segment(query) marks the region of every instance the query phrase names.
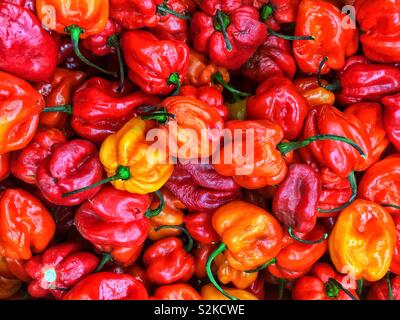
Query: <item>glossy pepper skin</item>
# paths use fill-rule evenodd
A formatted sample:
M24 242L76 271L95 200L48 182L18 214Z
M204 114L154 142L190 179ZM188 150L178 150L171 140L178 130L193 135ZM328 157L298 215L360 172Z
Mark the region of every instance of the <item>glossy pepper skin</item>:
M259 21L259 14L256 8L246 5L240 0L231 1L225 0L204 0L200 5L201 11L197 11L193 16L191 20L191 31L193 39L193 46L195 50L208 55L213 62L220 66L230 69L238 69L250 58L261 44L265 41L267 33L266 25ZM227 37L231 46L230 51L227 43L224 39L222 29L226 29ZM223 16L223 27L218 18L218 10Z
M155 127L153 121L147 121L136 118L129 121L117 132L107 137L103 143L100 150L100 160L108 176L114 176L120 166L124 166L128 167L131 175L128 180L118 180L112 181L113 186L119 190L125 190L134 193L145 194L159 190L167 181L173 172L174 166L166 161L166 156L163 150L159 150L158 158L154 159L151 163L148 162L146 153L152 142L146 141L146 135L148 131Z
M285 77L292 80L296 71L296 63L293 57L291 45L289 41L275 36L269 35L266 40L248 60L242 67L241 72L243 75L260 83L272 77Z
M181 240L175 237L170 237L159 240L154 243L144 252L143 261L146 267L146 277L150 282L161 285L171 284L177 282L186 282L191 278L194 272L194 259L192 255L186 251Z
M194 288L187 284L175 284L163 286L158 287L154 293L152 297L153 300L200 300L202 299L200 295Z
M110 272L100 272L88 276L81 281L63 297L63 300L148 300L149 298L147 291L143 284L138 280L127 274L118 274Z
M23 149L31 140L36 131L39 120L39 115L45 105L43 97L30 85L25 81L9 74L0 71L0 135L2 138L0 141L0 155L4 154L8 152Z
M382 103L384 106L384 122L385 128L388 138L392 144L396 147L397 151L400 151L400 93L392 96L386 96L382 99Z
M309 108L319 105L323 105L327 104L330 105L334 105L335 101L335 97L334 93L322 87L318 83L318 79L314 77L308 77L304 78L296 78L293 82L298 92L300 92L307 101ZM323 80L322 81L325 85L329 84Z
M192 238L200 243L205 244L210 244L218 242L219 238L218 234L215 231L212 226L212 215L208 213L202 212L194 212L185 216L184 220L185 226Z
M71 288L82 279L92 273L98 265L99 259L94 255L88 252L83 252L79 244L71 243L62 243L47 249L43 254L35 256L28 261L25 267L27 273L32 279L28 287L28 291L31 296L39 298L48 296L50 294L59 299L66 293L62 290L58 290L58 288L67 289Z
M364 170L370 165L372 152L370 139L363 123L352 114L344 113L332 106L326 105L314 107L310 110L304 123L303 136L308 137L320 134L332 134L346 137L356 142L367 156L364 159L355 149L348 145L341 142L331 141L321 141L310 144L308 148L316 159L320 163L329 168L342 178L347 177L353 171L360 171Z
M9 176L11 167L10 162L10 155L11 154L8 153L0 155L0 181L4 180Z
M226 177L219 174L213 169L212 165L204 164L178 163L175 167L172 175L164 187L169 190L173 194L188 208L193 211L212 212L220 206L233 200L239 197L239 187L231 177Z
M321 185L318 175L311 167L305 164L293 164L289 166L288 174L285 179L279 186L275 193L273 200L272 211L279 221L285 225L291 227L296 231L300 233L307 233L314 229L317 217L317 205L319 200Z
M351 268L356 280L362 278L369 281L377 281L384 277L388 270L391 262L396 242L396 229L392 217L385 209L374 202L358 199L341 212L329 238L329 252L332 261L338 271L344 272L344 268Z
M208 104L200 100L191 97L177 96L165 99L162 103L168 113L174 114L175 118L170 120L163 128L167 133L169 142L168 146L170 154L181 159L194 159L210 157L218 148L223 134L224 122L217 110ZM203 140L202 135L206 135ZM191 132L188 134L188 129Z
M285 161L281 154L276 148L277 144L281 142L283 138L283 130L279 125L267 120L250 120L244 121L234 120L226 123L225 128L231 131L233 138L235 135L235 130L241 130L243 139L243 144L241 150L234 148L234 143L230 142L226 143L221 151L221 160L219 164L214 164L213 167L221 175L233 177L234 181L241 186L248 189L258 189L266 186L279 184L285 178L287 171L287 166ZM254 159L249 159L243 163L242 154L246 151L247 143L254 143ZM225 152L232 155L232 160L230 165L224 160ZM249 130L253 130L255 135L249 135Z
M359 183L359 197L363 199L375 202L381 205L400 205L400 154L394 154L383 159L372 166L366 171ZM392 207L385 207L386 210L391 213L400 213L400 210Z
M207 284L201 288L201 295L203 300L230 300L220 292L211 284ZM257 297L248 291L240 289L230 288L223 288L227 293L241 300L259 300Z
M91 0L82 0L75 2L74 1L66 2L62 0L37 0L36 3L37 15L41 21L46 21L47 8L51 6L55 12L57 18L55 22L47 22L46 26L50 29L62 34L67 33L65 29L71 26L76 25L84 30L80 37L83 39L91 35L100 33L105 29L109 14L109 1L103 0L99 0L95 1Z
M284 138L291 140L296 138L301 133L304 121L308 111L308 104L304 97L297 91L295 87L289 79L282 77L272 77L263 82L257 89L255 95L250 97L247 101L246 110L247 119L264 120L269 120L280 125L284 132Z
M39 129L29 144L23 149L13 153L12 158L13 166L12 164L11 170L12 174L19 179L27 183L32 184L36 184L36 173L40 162L48 157L51 153L53 148L59 144L63 144L67 142L65 135L60 130L53 128L49 129Z
M30 280L25 270L26 260L8 258L10 257L1 256L0 259L0 276L9 279L16 279L20 280L24 282L29 282Z
M150 105L157 104L161 101L157 97L146 94L141 91L131 92L127 85L122 92L118 92L119 82L113 82L97 77L93 77L81 85L75 92L73 96L73 107L71 124L74 130L82 137L92 142L99 143L103 141L106 137L122 128L123 125L135 116L135 109L141 105Z
M104 252L109 252L115 261L124 265L129 265L136 256L137 248L143 244L147 236L149 225L149 221L144 215L150 204L150 197L147 195L140 195L118 190L110 185L106 185L92 198L81 205L76 213L74 224L82 236Z
M187 45L177 40L160 40L155 36L149 32L141 30L125 32L122 36L120 41L125 61L129 69L128 75L130 80L141 88L145 93L159 95L168 95L174 90L179 89L180 83L183 80L188 68L189 62L188 58L189 54L189 49ZM178 79L173 80L174 77Z
M359 102L379 102L383 97L397 93L400 89L400 68L391 65L379 64L362 63L354 61L339 74L340 90L336 95L337 102L341 105L347 105Z
M51 154L44 160L40 162L36 174L36 183L44 197L48 201L54 204L68 206L72 206L77 205L90 198L96 194L100 187L96 187L64 198L62 194L84 187L101 180L103 173L102 168L96 148L93 144L86 140L75 139L58 145L53 149Z
M51 82L42 82L34 85L38 92L43 95L46 103L46 107L53 107L57 106L70 105L72 101L72 94L84 80L86 75L81 71L74 71L62 68L56 68ZM61 112L42 112L40 116L39 124L51 128L55 127L61 129L65 127L69 113Z
M305 276L296 281L292 293L292 298L295 300L352 300L344 291L337 288L328 287L326 286L330 278L337 280L339 282L343 281L344 276L337 273L329 264L323 263L316 263L314 266L310 275ZM349 291L357 298L354 288L349 288Z
M279 24L292 23L296 21L299 3L302 1L298 0L270 0L268 1L256 1L259 2L267 2L267 5L272 9L272 13L267 17L266 24L270 27L275 30L277 25L279 30Z
M379 281L374 283L373 283L371 287L368 292L367 299L368 300L391 300L389 293L388 284L385 278ZM393 297L393 300L400 300L400 277L398 276L397 276L390 280L391 284L391 288Z
M282 230L277 220L268 212L254 205L241 201L232 201L216 210L212 219L212 223L215 230L220 236L222 241L229 249L224 253L231 267L240 271L246 271L254 269L269 261L277 255L281 248L282 234Z
M308 73L317 74L321 62L326 56L328 59L321 71L322 75L328 73L331 69L336 70L342 69L345 63L345 58L353 55L357 52L358 46L358 34L356 29L349 28L344 25L343 21L346 16L335 6L327 1L317 0L304 0L299 4L295 33L296 36L313 36L315 40L295 40L293 43L294 56L299 67L303 72Z
M385 0L381 1L376 0L368 1L359 0L354 2L357 14L357 21L363 33L360 37L361 42L365 56L372 61L383 63L391 63L400 62L400 52L399 48L400 44L400 29L397 23L399 5L398 1Z
M400 275L400 216L398 215L393 215L393 220L395 224L396 230L396 243L392 260L390 267L390 271L396 274L396 275Z
M0 255L15 259L30 259L33 252L38 253L44 250L52 239L55 232L55 224L51 215L39 200L27 192L20 189L7 189L0 194Z
M198 279L202 279L206 278L207 274L206 267L207 261L212 252L216 249L216 246L212 244L207 245L199 243L198 243L196 247L193 250L193 255L195 259L195 269L194 276L198 278ZM212 271L216 271L216 267L214 262L211 267Z
M56 67L58 49L57 44L53 37L46 31L42 27L41 22L30 10L26 9L22 6L16 5L3 1L0 5L0 70L10 73L20 78L30 81L37 82L49 80L52 76Z

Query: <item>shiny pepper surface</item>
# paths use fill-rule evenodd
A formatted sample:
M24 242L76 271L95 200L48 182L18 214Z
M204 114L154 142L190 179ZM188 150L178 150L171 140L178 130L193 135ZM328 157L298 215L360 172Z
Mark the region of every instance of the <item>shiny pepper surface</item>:
M389 294L389 291L388 284L386 279L383 279L377 282L373 283L371 287L368 292L367 299L368 300L400 300L400 277L398 276L397 276L392 279L390 279L392 298Z
M396 243L392 260L390 267L390 271L396 274L396 275L400 275L400 216L396 214L393 218L395 224L396 230Z
M158 287L154 293L152 299L159 300L200 300L202 299L200 295L194 288L187 284L174 284Z
M220 292L211 284L207 284L201 288L201 295L203 300L230 300ZM259 300L257 297L248 291L240 289L230 288L223 288L227 293L241 300Z
M329 239L329 252L333 263L338 271L341 272L352 272L354 276L357 280L362 278L369 281L377 281L384 277L389 269L396 243L396 229L392 217L384 208L373 202L358 199L341 212L332 232Z
M318 83L318 79L313 77L308 77L306 78L296 78L293 82L296 88L302 95L306 99L308 104L310 108L319 105L334 105L335 101L335 97L334 93L322 87ZM326 85L329 83L321 81Z
M382 99L382 103L384 106L384 122L385 128L388 138L398 151L400 151L400 94L397 94L393 96L386 96Z
M219 236L215 231L212 226L212 215L208 213L200 212L194 212L185 216L184 220L185 226L189 233L194 239L200 243L205 244L210 244L215 243L219 240Z

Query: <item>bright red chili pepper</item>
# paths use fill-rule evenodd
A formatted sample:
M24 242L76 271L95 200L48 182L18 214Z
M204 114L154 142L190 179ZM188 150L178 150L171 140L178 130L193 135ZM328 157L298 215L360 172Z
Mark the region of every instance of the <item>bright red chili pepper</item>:
M219 241L219 237L215 230L213 229L212 224L212 214L208 213L200 212L194 212L185 216L184 220L186 228L191 236L197 241L203 244L210 244L215 243Z
M396 215L392 217L395 224L396 230L396 243L390 267L390 271L396 274L396 275L400 275L400 215Z
M158 287L154 293L152 299L157 300L202 300L200 295L194 288L187 284L174 284Z
M385 129L388 137L391 143L395 146L398 151L400 151L400 93L392 96L386 96L381 100L384 107L384 119Z
M388 280L390 281L390 292L389 290L388 281L387 279L383 279L377 282L373 283L371 287L368 292L367 299L368 300L400 300L400 277L398 276Z
M212 244L205 244L199 243L193 250L193 255L195 259L195 268L194 275L199 279L204 279L207 275L206 267L207 261L212 252L216 249L216 246ZM215 264L212 264L212 270L215 271Z

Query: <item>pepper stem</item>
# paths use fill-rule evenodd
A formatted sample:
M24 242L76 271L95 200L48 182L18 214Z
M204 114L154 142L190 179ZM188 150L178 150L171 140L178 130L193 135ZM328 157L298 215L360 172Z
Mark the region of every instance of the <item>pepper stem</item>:
M175 119L176 117L175 115L167 112L165 108L162 108L162 109L152 112L148 114L143 115L140 117L144 120L153 120L163 124L167 123L170 118Z
M362 294L364 285L364 279L362 278L358 280L357 285L357 294L360 295Z
M103 253L102 256L102 257L97 267L94 272L100 272L106 264L112 260L112 258L111 254L107 253Z
M340 82L337 80L331 84L325 85L326 84L322 83L321 76L322 69L328 60L328 57L324 57L319 66L317 75L318 83L319 86L329 91L335 92L339 90L340 88Z
M86 58L81 52L79 48L79 42L80 36L84 31L83 29L78 26L74 25L65 28L65 32L69 33L70 34L75 54L79 57L80 60L89 66L101 72L114 77L117 77L117 74L114 72L106 70L95 64Z
M219 285L215 279L213 273L212 275L211 265L214 259L227 248L225 243L221 243L216 250L212 252L207 261L206 266L206 270L208 277L210 281L215 287L218 291L220 291L223 295L231 300L239 300L239 299L233 296L228 293Z
M222 10L217 10L216 14L214 17L214 27L216 31L218 31L222 32L227 50L230 52L233 49L226 30L230 23L230 17L226 14L222 12L220 11Z
M276 263L276 258L272 258L272 259L268 261L260 266L256 268L251 270L245 271L245 273L253 273L258 272L266 268L270 265L274 263Z
M354 171L349 174L348 179L352 190L352 194L350 198L346 203L339 207L332 209L326 209L328 210L318 208L318 211L321 213L327 213L338 212L343 210L349 206L356 198L357 197L358 189Z
M131 176L129 168L125 166L119 166L116 171L115 175L99 181L88 186L70 192L64 193L62 194L62 198L65 198L78 193L88 190L107 183L110 182L117 180L128 180Z
M390 272L387 272L386 277L386 284L387 282L388 290L389 300L394 300L394 298L393 294L391 281L390 276Z
M185 245L185 249L188 253L189 252L192 250L193 246L193 239L192 237L187 230L183 226L175 225L165 225L154 228L157 231L163 229L167 229L171 228L172 229L176 229L182 231L185 235L187 239L187 244Z
M190 17L192 16L188 15L181 14L169 8L167 4L167 0L164 0L162 4L158 5L157 6L157 13L161 15L161 16L165 16L168 14L170 14L180 19L189 20L192 18Z
M273 7L270 5L266 4L261 8L260 15L260 20L264 22L273 14Z
M268 28L268 30L270 34L279 38L280 38L291 41L298 40L315 40L314 36L292 36L286 35L276 32L270 28Z
M159 190L155 192L159 200L159 206L155 209L150 209L150 208L144 213L145 217L150 218L154 217L160 214L163 209L164 209L165 205L164 199L161 192Z
M310 245L315 244L321 243L321 242L325 241L328 237L328 233L324 233L322 237L320 239L314 240L308 240L302 239L294 235L294 232L292 227L290 225L288 228L288 233L291 238L301 243Z
M175 89L171 94L170 96L177 96L180 92L181 87L181 83L179 74L175 72L176 73L172 73L167 80L167 84L170 85L175 85Z
M361 156L365 158L366 156L360 146L353 141L345 137L341 136L328 134L318 135L312 136L304 140L300 141L286 142L282 142L277 145L278 150L284 155L292 151L299 149L308 145L313 142L318 141L331 140L336 141L340 141L348 144L352 146L359 152Z
M383 207L388 207L400 210L400 206L392 204L382 204Z
M46 107L41 111L44 112L62 112L66 113L70 115L72 115L72 105L70 104L65 104L67 105L62 105Z
M277 280L279 281L278 294L278 300L282 300L284 291L284 286L286 282L286 279L280 278Z
M120 85L119 86L117 90L120 92L122 91L124 87L125 75L124 64L122 56L121 49L119 42L119 39L117 34L116 34L109 36L107 39L107 46L115 48L117 55L119 66Z
M231 93L236 95L237 96L247 97L251 95L250 93L240 91L236 89L227 83L223 78L222 74L218 71L217 72L213 74L211 78L214 83L217 84L221 84L223 87L225 89Z
M329 278L327 285L335 286L339 289L343 291L353 300L358 300L348 289L344 288L344 287L340 282L333 278Z

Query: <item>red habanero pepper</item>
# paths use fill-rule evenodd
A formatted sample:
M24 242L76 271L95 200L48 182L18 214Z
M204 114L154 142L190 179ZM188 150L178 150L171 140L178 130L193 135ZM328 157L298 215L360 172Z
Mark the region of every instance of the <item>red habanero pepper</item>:
M119 190L110 185L106 185L92 198L81 205L77 211L75 217L75 226L83 237L95 245L97 248L106 253L110 253L112 258L119 263L125 265L131 264L137 257L138 248L141 247L147 237L149 226L149 222L145 214L150 205L150 199L149 195L141 195Z
M392 278L388 277L377 282L373 283L367 294L367 300L400 300L400 277L398 276Z
M386 96L381 100L384 107L384 123L386 132L388 137L390 141L395 147L400 152L400 93L392 96Z
M240 188L231 177L222 176L213 169L212 165L204 164L192 164L187 162L175 164L174 172L165 185L165 188L170 191L190 210L194 211L209 212L213 211L222 205L238 198Z
M260 45L265 41L267 34L266 25L259 20L259 14L256 8L251 6L245 5L242 0L203 0L200 5L201 11L197 11L193 16L191 20L191 29L194 49L204 54L208 54L212 61L218 65L230 69L236 69L241 67L255 52Z
M156 289L152 298L154 300L202 300L200 295L194 288L187 284L173 284L171 285L161 286Z
M265 22L271 29L279 29L279 25L282 24L292 23L296 21L299 3L302 2L299 0L271 0L267 1L261 1L264 2L268 2L261 9L261 20Z
M11 168L12 174L19 179L29 184L36 184L36 173L40 162L50 155L53 147L67 142L65 135L59 130L55 128L50 129L39 129L36 133L31 142L23 149L13 153L12 156L12 160L13 164Z
M110 272L100 272L88 276L81 281L63 297L63 300L148 300L149 298L147 291L143 284L138 280L127 274L118 274Z
M179 93L182 81L184 80L189 64L189 49L187 45L177 40L160 40L155 36L149 32L141 30L129 31L124 33L121 38L121 46L126 63L129 69L128 75L131 81L140 87L145 92L149 94L166 95L170 94L175 95Z
M47 31L42 28L41 21L36 17L34 13L24 7L12 4L7 1L0 2L0 69L26 80L35 82L46 81L50 79L55 71L57 59L58 49L56 41Z
M214 107L217 111L224 121L228 121L229 113L228 107L224 103L224 99L222 94L216 87L208 86L202 86L197 88L190 85L186 85L181 88L180 95L195 98L201 101L205 102L210 106Z
M305 276L296 281L292 293L292 298L295 300L359 300L354 288L346 289L341 283L345 276L339 274L329 265L325 263L316 263L314 266L310 275Z
M207 275L206 266L208 259L212 252L216 249L215 245L211 244L205 245L207 244L198 243L196 247L193 250L193 255L195 259L195 268L194 275L199 279L204 279ZM212 264L212 271L216 271L215 264Z
M43 108L45 103L43 97L31 86L25 81L4 72L0 72L0 155L13 151L23 149L29 143L36 131L39 120L39 115Z
M308 104L310 108L318 105L322 105L326 104L330 105L334 105L335 101L335 97L334 93L326 89L328 82L322 80L322 82L325 87L321 87L316 77L307 77L305 78L298 78L293 81L296 88L302 95L306 99Z
M194 264L195 262L193 256L188 252L192 248L184 248L182 241L178 238L174 237L169 237L159 240L154 243L144 252L143 261L147 268L146 273L146 278L153 283L161 285L171 284L175 282L186 282L191 278L194 272Z
M393 220L395 224L396 232L396 243L390 267L390 271L396 274L396 275L400 275L400 216L398 215L393 215Z
M342 69L345 63L345 58L353 55L357 52L358 46L358 33L356 29L348 28L343 22L346 15L340 11L337 7L327 1L317 0L302 0L299 6L295 32L295 36L302 36L309 35L314 36L314 40L302 41L304 40L295 40L293 43L294 56L299 67L303 72L317 74L320 68L321 62L326 58L328 59L321 69L322 74L328 73L330 69L337 70Z
M291 140L296 138L301 133L304 121L308 111L308 105L305 99L297 90L293 84L289 79L281 77L272 77L263 82L256 90L256 94L247 100L246 113L248 119L264 120L269 120L278 124L281 126L284 132L284 138Z
M39 200L27 192L19 189L7 189L0 194L0 256L5 256L14 259L30 259L32 256L32 251L38 253L44 250L52 239L55 232L55 224L51 215Z
M247 61L241 68L241 72L243 75L260 83L272 77L285 77L292 80L296 71L296 63L292 55L292 49L289 41L272 35L268 35L267 39Z
M215 243L219 241L219 236L213 228L212 223L212 214L208 213L200 212L194 212L185 216L184 221L186 229L193 238L195 240L203 244L210 244Z
M136 115L136 108L142 105L154 105L160 102L160 98L146 94L141 91L131 93L129 86L125 86L122 92L118 92L119 84L116 82L112 82L98 77L94 77L85 82L74 94L73 99L73 105L71 125L76 132L82 137L88 140L96 143L100 143L108 136L118 131L129 120Z
M28 287L28 291L31 296L39 298L48 296L50 294L60 300L67 290L71 288L82 279L92 273L97 267L99 260L96 256L88 252L82 252L80 245L73 243L62 243L47 249L43 254L35 256L28 261L25 266L26 272L32 279Z
M246 290L248 291L257 297L258 299L263 300L265 297L265 293L264 278L262 274L259 274L257 278Z
M0 155L0 181L4 180L9 176L11 167L10 162L10 153L8 153Z
M21 6L34 12L36 11L35 4L35 0L5 0L9 3L10 3Z
M87 199L91 198L100 188L100 186L66 197L62 197L64 193L72 191L99 181L103 178L103 169L95 146L88 141L76 139L54 147L48 158L40 162L36 174L36 182L45 199L50 202L58 205L71 206L77 205Z

